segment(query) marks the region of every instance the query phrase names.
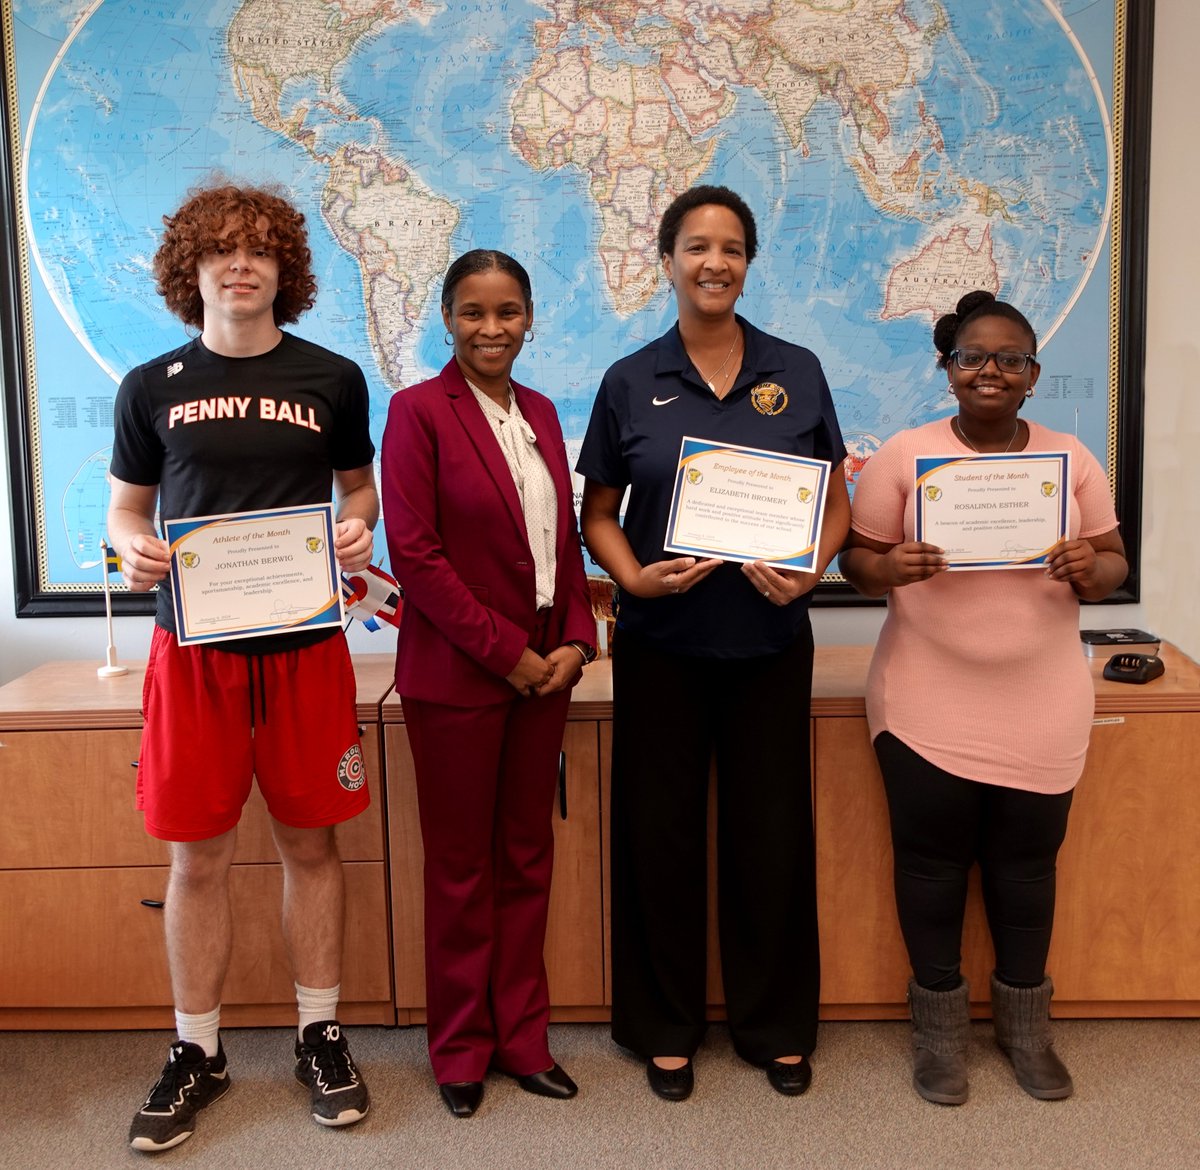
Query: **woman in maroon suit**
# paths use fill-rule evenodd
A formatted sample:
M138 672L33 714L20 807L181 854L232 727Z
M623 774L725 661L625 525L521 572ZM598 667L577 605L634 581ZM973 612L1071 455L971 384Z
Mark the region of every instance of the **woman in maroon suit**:
M523 266L499 251L474 250L454 261L443 282L442 314L455 354L438 376L393 395L382 450L382 495L391 565L405 593L395 672L414 758L424 851L427 1011L430 1057L443 1099L455 1116L471 1116L481 1100L485 1073L490 1067L514 1077L530 1092L561 1099L575 1095L576 1085L551 1057L547 1042L549 1003L543 953L553 852L552 809L570 690L593 651L595 632L573 506L571 481L556 410L546 397L511 381L511 369L533 322L530 280Z

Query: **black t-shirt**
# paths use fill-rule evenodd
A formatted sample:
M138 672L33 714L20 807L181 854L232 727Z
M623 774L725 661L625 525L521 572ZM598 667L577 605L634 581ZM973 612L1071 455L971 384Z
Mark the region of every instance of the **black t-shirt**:
M234 359L210 352L198 338L131 371L120 384L114 407L115 436L110 472L121 481L158 488L160 521L267 508L321 504L331 499L334 471L349 471L371 463L375 450L370 438L368 392L362 372L355 362L284 332L278 345L263 355ZM326 630L219 643L218 649L247 653L268 653L309 645L330 635ZM175 628L169 589L159 590L156 622L173 633Z
M808 349L772 337L738 316L745 338L745 354L735 386L719 400L696 372L684 349L677 325L660 338L611 366L597 394L576 469L582 476L608 487L631 488L623 526L635 557L644 565L678 556L663 549L682 436L692 437L841 463L846 453L829 389L818 358ZM673 652L706 657L750 657L779 652L793 640L806 621L810 593L782 608L768 603L758 595L735 562L723 565L682 595L647 599L618 594L617 624Z

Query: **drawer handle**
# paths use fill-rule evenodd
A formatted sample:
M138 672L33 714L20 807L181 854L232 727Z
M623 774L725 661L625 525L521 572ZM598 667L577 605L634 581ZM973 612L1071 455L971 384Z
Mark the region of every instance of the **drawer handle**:
M560 750L559 759L558 786L560 817L564 822L567 818L566 758L565 751Z
M148 898L140 899L140 904L146 907L159 910L164 909L165 905L164 901Z

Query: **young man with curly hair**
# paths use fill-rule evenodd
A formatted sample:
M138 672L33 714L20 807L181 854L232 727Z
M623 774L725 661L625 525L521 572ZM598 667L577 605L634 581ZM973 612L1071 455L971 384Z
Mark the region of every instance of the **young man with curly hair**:
M284 873L283 929L300 1007L294 1074L310 1089L312 1117L323 1126L351 1125L366 1113L370 1101L337 1019L345 897L334 827L368 805L357 729L353 670L342 631L288 632L239 641L179 646L168 587L160 588L143 698L145 725L138 769L138 800L149 834L169 842L171 863L164 922L178 1033L161 1076L132 1120L130 1146L148 1153L171 1148L192 1135L197 1111L223 1095L230 1084L219 1034L220 996L231 953L230 869L242 807L254 776L266 801ZM199 331L187 344L129 372L117 392L108 525L129 588L142 592L166 581L171 555L154 522L201 516L338 501L334 551L343 570L358 571L370 562L378 510L366 382L357 364L281 330L313 305L316 289L303 215L272 190L218 185L199 190L171 217L153 264L159 293L185 325Z

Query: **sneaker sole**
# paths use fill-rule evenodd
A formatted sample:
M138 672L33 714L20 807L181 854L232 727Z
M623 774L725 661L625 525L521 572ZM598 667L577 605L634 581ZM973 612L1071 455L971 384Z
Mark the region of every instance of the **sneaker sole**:
M165 1142L155 1143L151 1138L142 1136L129 1140L129 1146L136 1151L150 1153L162 1152L176 1147L193 1135L194 1126L190 1129L182 1132ZM206 1108L223 1098L231 1086L231 1080L226 1073L221 1090L200 1108Z
M362 1120L369 1111L369 1107L361 1111L355 1109L345 1110L338 1114L337 1118L324 1117L314 1112L310 1115L317 1124L328 1127L338 1127L352 1125Z
M177 1146L193 1135L195 1129L182 1132L172 1139L163 1143L155 1143L151 1138L141 1137L133 1139L129 1143L131 1148L136 1151L149 1153L166 1151Z

